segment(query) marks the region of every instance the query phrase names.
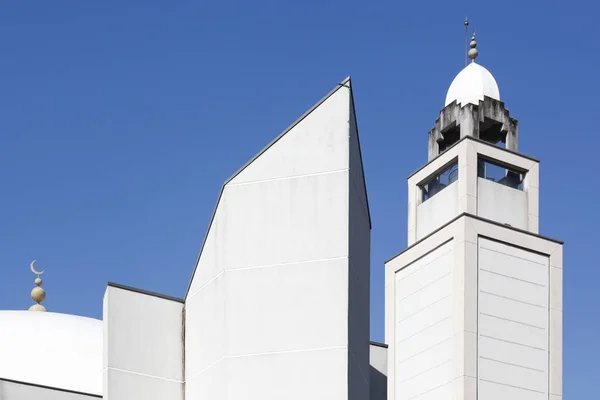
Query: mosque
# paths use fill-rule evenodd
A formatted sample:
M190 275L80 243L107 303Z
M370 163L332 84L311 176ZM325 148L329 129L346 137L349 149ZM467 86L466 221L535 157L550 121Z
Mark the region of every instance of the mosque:
M36 304L27 311L0 311L0 400L149 399L242 399L471 400L558 400L562 399L562 242L539 235L539 161L518 152L518 124L505 107L494 76L475 61L478 52L474 36L468 54L472 61L455 77L447 92L445 104L428 135L428 162L408 177L408 246L385 263L385 344L370 342L370 213L350 78L339 84L224 183L185 297L175 298L109 282L103 298L103 320L45 311L41 272L30 265L37 277L32 295Z

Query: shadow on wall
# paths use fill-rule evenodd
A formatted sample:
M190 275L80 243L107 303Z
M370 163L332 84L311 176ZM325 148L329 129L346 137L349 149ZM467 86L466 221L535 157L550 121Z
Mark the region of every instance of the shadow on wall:
M372 366L370 366L370 400L387 400L387 377L382 373Z

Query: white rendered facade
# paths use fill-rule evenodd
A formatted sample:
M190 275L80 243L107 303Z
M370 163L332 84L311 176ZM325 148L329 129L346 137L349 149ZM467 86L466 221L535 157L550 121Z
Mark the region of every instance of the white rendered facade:
M174 298L111 283L105 291L103 321L52 313L0 312L0 326L16 326L0 333L0 400L43 398L51 400L89 399L288 399L427 400L431 399L498 400L558 400L562 398L562 243L539 235L539 161L517 153L518 127L495 93L490 76L472 83L464 78L483 71L471 66L449 93L447 103L429 136L428 163L408 178L408 248L385 264L385 344L369 343L370 257L370 217L350 79L341 83L224 184L185 298ZM31 342L41 340L43 349L37 354ZM504 174L498 179L490 175L496 167ZM506 149L493 145L499 138L506 143ZM32 368L27 358L36 356L38 361ZM32 338L42 328L46 335Z
M534 233L539 233L539 161L498 147L469 136L466 136L452 147L417 171L408 178L408 246L412 245L462 213L467 213ZM523 190L516 190L507 186L488 181L478 175L478 162L481 159L514 168L524 173ZM427 201L423 201L421 185L445 167L453 163L458 163L458 179Z
M185 302L185 381L186 399L330 399L334 398L369 399L369 356L370 222L350 83L347 79L225 184L203 247Z
M112 400L193 399L331 399L384 400L386 395L387 346L369 342L370 318L370 218L350 78L341 83L224 184L184 300L110 283L104 295L103 321L52 313L0 312L1 325L16 325L15 329L0 330L0 400L48 399L57 400L100 398ZM32 367L31 358L39 349L31 344L35 332L44 329L44 347Z
M386 340L389 344L388 361L388 399L429 399L446 398L469 399L560 399L562 389L562 245L550 240L512 229L469 215L463 215L386 263Z
M388 345L388 399L402 400L456 399L477 400L560 400L562 395L562 243L539 235L539 162L481 139L503 135L507 144L516 149L516 121L509 118L503 104L487 96L477 104L462 105L456 100L461 94L454 94L455 99L442 111L436 130L430 133L430 161L408 178L408 248L386 263L385 340ZM492 179L486 174L495 167L504 172L500 179ZM442 148L449 137L458 137L451 146ZM442 175L452 176L442 183Z
M184 305L181 300L137 291L127 287L109 284L105 293L103 307L103 399L182 399L184 390L183 383L183 314Z

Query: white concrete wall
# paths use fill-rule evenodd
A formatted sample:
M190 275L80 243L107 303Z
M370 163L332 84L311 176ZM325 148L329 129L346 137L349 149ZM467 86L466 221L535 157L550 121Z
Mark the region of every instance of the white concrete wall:
M153 399L183 399L183 303L113 286L108 286L104 298L103 320L104 324L104 389L103 398L108 400Z
M463 213L481 216L502 223L511 223L515 226L533 233L539 233L539 163L527 157L504 150L496 146L478 141L470 137L465 138L411 175L408 180L408 245L410 246L449 220L449 216L455 217ZM477 175L477 165L479 155L503 165L507 165L521 171L525 171L524 190L517 194L511 192L511 188L495 183L479 179ZM454 160L458 160L459 173L455 195L452 199L447 188L423 203L420 186ZM431 202L441 195L446 195L445 201L438 199L435 207ZM517 206L516 210L510 208Z
M388 359L387 355L388 349L387 347L379 344L370 344L370 391L369 400L387 400L387 365Z
M479 340L478 344L479 384L479 395L481 399L492 400L510 398L514 400L535 400L548 399L549 309L549 257L484 238L479 238L479 313L478 324Z
M417 222L416 226L417 232L417 240L421 239L451 220L459 214L458 197L458 190L459 186L458 181L455 181L434 196L417 206Z
M396 400L419 398L452 398L452 377L453 370L451 362L453 351L453 270L454 266L453 243L449 242L434 250L397 272L395 279L395 333L394 342L395 370L392 378L395 382L395 392L392 394Z
M348 81L329 95L227 183L222 193L195 271L186 300L186 336L185 359L186 399L315 399L368 398L368 310L369 266L368 210L366 216L361 173L354 171L361 165L351 140L357 139L351 130L351 94ZM349 291L357 296L351 303Z
M482 178L478 178L478 215L484 218L499 222L503 224L508 224L516 228L528 230L528 204L527 193L521 190L516 189L494 182Z
M466 201L466 189L467 175L461 167L463 163L466 141L465 140L443 153L435 159L428 163L408 178L408 227L407 244L410 246L438 227L432 228L443 219L450 215L451 211L456 209L456 214L452 218L463 212L468 212L463 206ZM454 188L447 187L443 190L431 198L423 202L423 197L421 185L428 181L445 168L457 160L459 164L458 181L451 184ZM445 207L441 211L443 217L428 214L424 211L432 207L428 203L435 200L439 196L444 196L445 200L450 201L450 207ZM457 199L449 199L451 193L443 193L450 189ZM438 205L442 200L437 200ZM472 198L475 199L475 193Z
M434 255L441 261L445 257L444 248L455 255L443 265L452 265L452 308L444 311L451 314L452 349L436 350L434 357L441 357L451 351L449 375L440 374L430 378L447 378L437 389L417 395L412 399L455 398L463 400L530 399L543 398L553 400L561 400L562 393L562 243L466 215L446 225L428 237L386 262L386 316L385 320L386 340L389 344L388 363L388 392L392 399L401 399L414 394L410 391L429 382L413 382L413 386L405 387L401 377L402 369L417 371L417 367L406 368L403 364L402 351L417 351L414 345L406 345L404 341L420 342L430 340L428 329L420 330L415 325L413 337L406 328L409 320L401 312L407 307L398 283L415 290L430 281L420 293L430 292L432 302L437 295L441 304L445 300L443 288L437 286L446 278L441 264L435 269ZM420 315L436 306L418 298L415 304ZM410 275L411 268L418 271L426 265L431 269L422 280L418 275ZM442 340L450 334L448 329L443 330L438 326L435 339ZM441 358L431 371L440 370L446 362ZM423 352L415 354L415 361L432 349L424 346ZM418 282L404 282L409 277ZM437 317L445 315L442 310Z

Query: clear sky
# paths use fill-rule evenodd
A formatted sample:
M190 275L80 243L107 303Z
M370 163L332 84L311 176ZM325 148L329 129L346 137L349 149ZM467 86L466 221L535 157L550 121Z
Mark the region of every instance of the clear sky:
M464 63L464 18L467 13L478 35L479 61L495 75L507 107L520 122L520 151L541 160L541 233L565 241L564 395L568 398L588 398L597 391L600 324L598 316L600 269L597 256L600 220L597 166L600 148L598 109L600 45L599 5L592 1L499 2L449 1L392 2L322 1L78 1L3 2L0 8L0 309L26 309L33 303L29 296L34 277L27 266L36 257L39 269L45 269L46 306L52 311L102 317L102 299L107 280L183 297L223 181L347 75L352 76L372 218L372 339L383 341L383 262L406 246L406 177L427 161L427 133L441 110L448 85Z

